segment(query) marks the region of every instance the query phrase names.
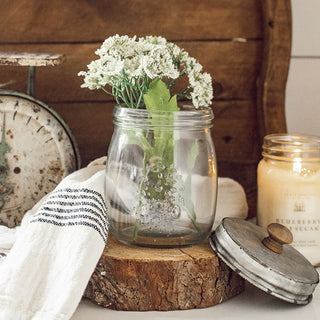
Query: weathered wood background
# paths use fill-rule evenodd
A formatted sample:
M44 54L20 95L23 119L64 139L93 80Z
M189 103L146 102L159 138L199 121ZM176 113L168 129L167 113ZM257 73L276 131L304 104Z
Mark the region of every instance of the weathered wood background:
M89 62L98 57L93 53L101 44L104 39L115 34L134 36L161 35L183 47L193 56L197 58L214 79L215 100L212 107L215 114L214 127L212 133L216 148L219 175L233 177L245 187L251 207L251 215L255 212L254 204L256 184L256 166L260 157L262 136L269 132L286 131L284 116L284 92L290 58L291 32L290 0L177 0L173 1L121 0L53 0L49 1L27 0L2 0L0 14L0 51L64 53L67 61L56 67L37 67L35 96L56 110L69 125L78 143L84 167L89 161L106 154L113 130L112 118L113 100L102 92L81 89L82 79L76 75L80 70L86 70ZM4 88L25 92L27 87L27 67L0 66L0 85Z

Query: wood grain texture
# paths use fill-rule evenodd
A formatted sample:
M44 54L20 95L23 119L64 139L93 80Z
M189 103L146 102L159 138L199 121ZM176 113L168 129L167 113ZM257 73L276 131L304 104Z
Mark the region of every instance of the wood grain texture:
M202 308L218 304L244 291L244 280L223 263L214 253L207 240L201 245L180 249L151 249L124 245L120 243L111 235L108 239L108 243L88 284L84 296L107 308L119 310L143 311L160 310L180 310L196 308Z
M220 84L220 91L215 94L216 99L246 99L249 97L255 97L256 91L256 79L259 73L259 67L261 63L262 40L244 42L234 41L219 42L211 41L177 42L177 44L189 52L190 55L196 57L201 63L205 71L210 73L213 77L215 82ZM100 47L100 43L93 44L50 44L2 45L0 50L7 51L17 51L42 52L46 50L53 53L62 53L66 55L66 61L62 64L58 66L45 68L38 68L36 71L36 98L47 103L58 101L99 101L112 100L112 97L108 96L101 90L92 90L86 89L80 87L83 82L83 77L76 76L80 70L87 70L87 64L99 57L93 53ZM7 83L12 80L12 84L7 86L6 89L12 89L20 91L26 91L26 77L27 69L7 66L0 67L0 83Z
M6 32L0 32L0 43L21 43L84 42L99 42L112 35L117 34L140 35L161 35L171 40L230 39L238 37L245 38L262 38L261 13L259 1L251 0L234 1L230 0L208 0L204 1L192 0L172 0L153 1L137 0L133 1L127 0L110 1L106 0L59 0L49 1L27 0L2 0L0 14L0 30L6 30Z
M291 54L291 8L290 1L284 0L271 0L263 1L264 41L263 62L258 80L258 107L259 123L260 145L263 141L265 134L287 132L285 114L285 91Z

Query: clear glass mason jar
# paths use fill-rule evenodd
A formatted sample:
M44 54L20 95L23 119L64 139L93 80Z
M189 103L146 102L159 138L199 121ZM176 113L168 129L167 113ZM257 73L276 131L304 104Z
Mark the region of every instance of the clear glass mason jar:
M272 134L264 137L263 151L262 153L263 157L258 166L257 174L258 184L258 200L257 221L258 225L266 228L268 224L275 222L283 224L291 230L294 239L292 245L306 257L312 264L316 265L320 263L320 214L319 210L320 206L320 137L294 134Z
M111 207L110 218L111 232L123 243L154 247L176 247L193 245L201 242L211 231L215 214L217 190L217 175L215 151L210 132L212 125L213 114L210 108L195 109L191 106L182 106L180 111L149 112L142 109L132 109L120 106L116 106L114 110L114 131L108 152L106 171L106 198L109 202Z

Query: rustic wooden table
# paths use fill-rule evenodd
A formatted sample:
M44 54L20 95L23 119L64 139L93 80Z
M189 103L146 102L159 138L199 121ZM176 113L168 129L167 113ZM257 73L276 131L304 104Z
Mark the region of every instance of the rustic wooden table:
M317 287L314 293L312 302L305 306L300 306L289 304L267 294L247 283L245 291L236 297L229 300L219 305L207 308L181 311L155 312L139 312L117 311L102 308L87 300L82 301L71 320L86 320L90 319L99 320L111 319L116 320L135 320L148 319L157 320L164 319L169 320L190 319L207 320L217 319L222 320L226 319L231 320L239 320L243 319L248 320L265 319L270 318L274 320L281 320L285 319L296 320L305 319L312 320L316 320L320 319L320 286Z

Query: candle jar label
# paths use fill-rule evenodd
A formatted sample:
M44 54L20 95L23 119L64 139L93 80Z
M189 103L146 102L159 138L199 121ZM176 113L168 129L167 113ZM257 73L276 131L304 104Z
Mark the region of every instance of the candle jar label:
M293 246L303 254L309 257L309 260L313 260L309 252L312 247L320 247L320 215L317 208L320 208L320 195L314 191L317 191L313 183L307 186L304 184L300 185L299 181L292 181L288 184L280 184L274 185L271 181L275 178L263 176L263 182L258 183L259 188L258 199L258 211L259 213L257 217L259 225L265 228L271 223L275 222L283 224L293 233L294 237ZM269 185L265 182L270 179ZM320 184L320 176L319 178L319 186Z
M320 142L313 143L312 152L302 144L306 141L299 143L296 141L287 140L282 137L280 142L277 140L279 135L270 135L274 141L265 141L263 154L264 158L260 162L258 168L258 199L257 224L265 228L271 223L277 222L282 224L289 228L293 235L294 240L292 245L306 257L312 264L316 265L320 263L320 165L320 152L314 156L315 149L314 144L319 145L317 150L320 150ZM297 157L297 150L300 150L299 157ZM308 151L312 157L309 157Z

